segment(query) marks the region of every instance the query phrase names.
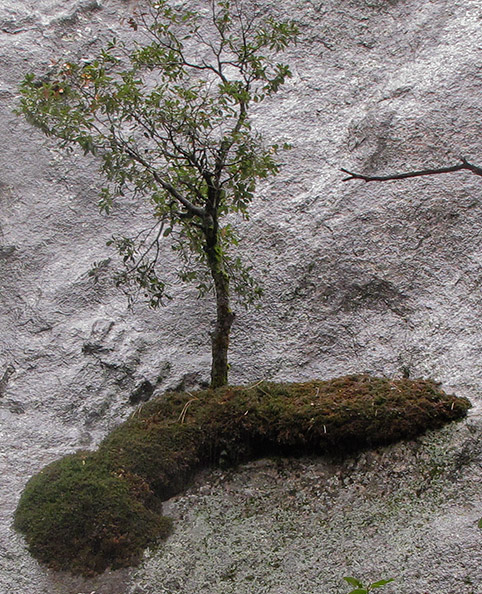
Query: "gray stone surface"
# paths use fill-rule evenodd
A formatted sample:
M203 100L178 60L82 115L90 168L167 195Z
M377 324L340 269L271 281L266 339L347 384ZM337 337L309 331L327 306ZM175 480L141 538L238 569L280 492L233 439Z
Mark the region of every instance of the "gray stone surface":
M165 510L178 520L175 534L157 551L148 554L143 566L136 573L128 594L214 593L219 594L298 594L348 591L341 578L346 575L372 580L395 576L395 583L385 592L455 592L465 594L480 592L481 582L478 568L482 559L477 521L482 503L480 484L482 477L480 458L482 453L480 425L469 423L429 434L417 443L408 443L365 453L340 463L333 460L264 460L252 463L235 472L216 472L198 478L198 484L185 495L168 502Z
M175 386L193 387L209 378L208 321L214 312L210 300L196 300L193 290L174 286L174 300L156 313L139 303L129 312L124 299L104 276L96 285L88 274L96 261L110 274L116 265L105 241L119 229L140 227L148 213L128 200L107 218L96 210L97 177L94 164L80 154L65 155L13 113L19 82L27 71L48 69L49 61L70 55L91 56L104 38L129 31L123 19L137 3L129 0L45 0L34 2L3 0L0 7L0 422L0 593L13 594L212 592L342 592L341 576L352 573L360 577L400 576L392 592L480 594L481 535L474 524L482 516L480 458L482 348L481 315L481 179L466 173L380 185L341 181L340 166L368 172L386 172L455 163L461 155L481 164L482 12L479 1L285 0L276 3L276 12L298 19L302 34L299 44L288 54L295 76L281 93L255 113L255 124L270 138L294 144L278 177L260 186L249 223L243 223L244 255L252 260L266 287L260 310L240 311L233 331L231 382L320 378L360 371L393 376L431 377L476 404L469 421L415 444L398 445L338 465L324 460L251 464L236 474L213 474L167 507L179 519L175 535L137 571L108 574L91 583L46 571L27 554L22 539L11 530L12 513L27 478L47 463L80 447L93 447L109 429L130 414L132 395L148 380L156 393ZM175 265L167 250L168 270Z

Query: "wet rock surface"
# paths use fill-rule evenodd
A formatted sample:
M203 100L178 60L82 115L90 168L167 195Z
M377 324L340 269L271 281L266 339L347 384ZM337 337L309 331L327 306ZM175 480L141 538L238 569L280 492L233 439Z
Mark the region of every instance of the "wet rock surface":
M480 567L481 461L477 443L481 425L480 379L482 372L481 292L481 180L467 173L379 185L341 181L340 166L370 174L455 164L460 156L481 164L480 91L481 7L475 0L420 2L282 0L275 10L300 22L301 40L288 56L294 76L283 91L255 113L254 124L272 140L293 143L279 177L260 186L249 222L242 223L244 255L252 260L266 291L259 311L239 311L233 331L231 381L242 384L263 379L296 381L362 372L391 376L430 377L441 381L445 389L470 398L475 406L468 421L420 441L374 452L340 465L321 460L253 463L234 474L213 473L199 486L166 507L183 519L165 547L151 555L140 570L105 575L90 583L46 571L29 556L20 537L11 530L12 515L25 481L45 464L80 447L90 448L132 411L131 397L141 385L153 387L152 397L180 384L193 389L209 379L209 323L214 311L209 299L196 300L194 290L174 285L172 302L155 313L139 302L128 312L125 299L109 281L117 262L105 242L119 229L139 229L149 216L146 209L127 200L109 217L99 215L96 206L99 184L94 163L80 154L65 155L13 113L19 80L29 71L47 72L51 59L92 56L105 38L132 32L124 21L137 3L122 0L43 0L32 5L5 0L0 9L0 127L2 138L0 153L0 591L9 594L208 592L343 592L342 575L401 576L391 591L478 594L482 587L476 567ZM446 440L436 456L443 469L428 484L424 457L433 455L431 441ZM174 269L173 255L166 249L166 270ZM98 283L88 272L100 268Z

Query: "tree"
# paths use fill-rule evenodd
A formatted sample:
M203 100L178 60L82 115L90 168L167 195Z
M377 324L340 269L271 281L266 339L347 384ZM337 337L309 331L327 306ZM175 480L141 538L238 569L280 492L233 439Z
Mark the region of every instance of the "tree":
M289 66L275 61L276 55L296 39L297 29L293 22L254 16L261 11L255 0L205 0L197 5L201 15L166 0L147 0L146 9L134 13L128 21L137 41L112 40L93 60L58 62L54 70L44 77L26 76L21 86L21 103L18 111L47 135L59 139L61 147L69 149L76 145L99 158L101 172L106 181L99 202L101 211L109 212L117 198L125 194L150 202L154 221L151 228L142 230L136 237L114 236L109 243L118 249L125 266L116 283L140 286L152 307L157 307L167 295L165 284L160 275L160 242L163 237L170 237L183 262L179 274L182 281L194 281L202 294L214 287L217 314L212 339L211 386L216 387L227 384L229 339L234 316L231 306L231 290L247 305L259 296L260 288L234 250L238 242L236 231L225 219L228 214L237 213L247 218L257 181L278 172L277 152L288 145L265 145L261 136L252 129L249 115L251 107L275 94L290 75Z

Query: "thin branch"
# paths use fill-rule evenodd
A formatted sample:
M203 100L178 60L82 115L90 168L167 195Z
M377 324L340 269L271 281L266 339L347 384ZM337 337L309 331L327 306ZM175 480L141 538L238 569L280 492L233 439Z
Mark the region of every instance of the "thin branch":
M466 159L462 158L460 164L448 167L434 168L420 170L397 174L378 176L374 176L355 173L341 167L341 171L349 175L341 181L349 181L355 179L359 179L366 182L377 181L384 181L397 180L409 178L433 175L456 172L463 170L467 170L478 176L482 176L482 167L471 164Z
M159 241L163 232L166 220L166 217L164 217L150 230L152 231L159 224L159 228L155 238L143 252L136 262L132 267L127 269L127 273L131 274L137 270L138 270L144 260L152 249L155 244L156 246L156 254L149 268L152 269L154 264L157 263L158 258L160 249Z
M192 214L203 219L206 213L204 209L196 206L179 193L169 182L165 181L153 167L136 151L123 140L122 144L125 152L131 156L134 160L144 166L146 170L148 170L159 185L186 208L186 210Z
M164 48L175 52L180 59L180 65L189 68L196 70L204 71L208 70L212 72L226 84L227 80L222 72L222 63L219 59L217 60L219 68L215 68L212 64L207 63L203 60L200 64L194 62L190 62L186 57L183 51L183 45L176 39L170 36L168 42L156 32L155 29L148 24L144 17L142 17L143 28L147 30L149 35L155 39L158 44ZM215 48L206 43L204 37L200 36L196 34L195 36L200 42L210 46L213 52ZM170 42L176 41L175 46Z
M235 124L230 133L231 139L225 138L221 142L220 147L216 159L214 173L216 183L219 184L220 178L226 162L226 159L232 147L236 141L236 136L240 131L247 118L247 103L243 100L239 102L239 113ZM245 89L249 91L249 88Z

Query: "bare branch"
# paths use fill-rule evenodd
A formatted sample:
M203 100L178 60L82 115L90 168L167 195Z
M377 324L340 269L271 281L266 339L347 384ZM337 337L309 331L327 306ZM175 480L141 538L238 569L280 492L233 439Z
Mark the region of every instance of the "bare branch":
M341 181L349 181L355 179L359 179L366 182L377 181L381 182L384 181L397 180L409 178L433 175L456 172L463 170L467 170L478 176L482 176L482 167L471 164L466 159L462 158L460 164L447 167L423 169L424 170L413 171L397 174L378 176L374 176L355 173L341 167L341 171L349 175Z

